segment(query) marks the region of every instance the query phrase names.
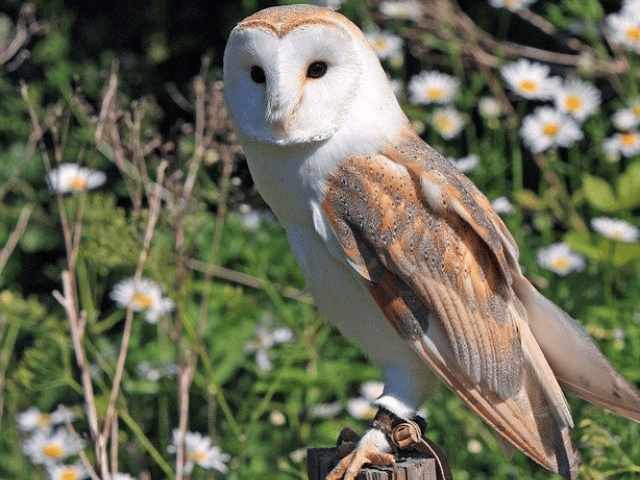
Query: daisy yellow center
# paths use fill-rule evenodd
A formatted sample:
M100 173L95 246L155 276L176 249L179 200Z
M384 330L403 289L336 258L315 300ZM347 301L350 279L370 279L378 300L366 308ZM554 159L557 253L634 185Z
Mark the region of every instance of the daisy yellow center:
M559 125L556 123L546 123L545 125L544 123L542 130L545 136L550 137L555 137L559 132Z
M206 460L207 456L206 452L202 450L197 450L193 452L192 453L192 459L196 462L203 462Z
M42 451L45 456L54 459L58 459L62 457L64 451L62 446L59 444L53 443L45 446Z
M568 258L562 257L558 257L551 262L552 266L557 270L562 271L567 269L570 267L571 263Z
M639 116L640 116L640 104L636 105L630 110L632 111L634 115Z
M620 241L621 241L625 238L624 233L618 230L614 230L609 233L609 238Z
M385 48L387 43L384 38L379 38L375 40L374 45L376 49L381 50Z
M46 427L50 425L51 423L51 418L49 414L47 414L41 413L38 418L37 424L41 427Z
M453 124L451 120L445 116L437 116L434 120L434 126L441 131L446 132L451 132L453 129Z
M69 181L69 185L70 189L76 191L80 191L85 190L87 186L87 182L86 178L77 176L75 177L74 177Z
M63 470L60 475L60 479L63 480L78 480L79 478L78 472L74 469L70 468Z
M621 144L625 146L632 146L636 144L637 143L637 139L635 135L631 133L625 133L621 135L620 140Z
M636 42L640 41L640 27L638 26L634 26L627 28L626 32L625 32L628 39L634 42Z
M135 292L133 296L133 303L138 306L144 309L151 307L152 303L152 299L150 295L140 292Z
M444 89L443 89L439 87L430 87L426 89L426 93L427 97L431 100L439 100L443 98L445 93Z
M565 105L567 109L573 112L574 112L580 109L582 105L582 101L581 100L578 96L574 95L569 95L565 100Z
M518 86L519 86L520 90L526 93L531 93L531 94L535 93L539 90L539 86L538 82L535 81L530 79L524 79L519 82Z

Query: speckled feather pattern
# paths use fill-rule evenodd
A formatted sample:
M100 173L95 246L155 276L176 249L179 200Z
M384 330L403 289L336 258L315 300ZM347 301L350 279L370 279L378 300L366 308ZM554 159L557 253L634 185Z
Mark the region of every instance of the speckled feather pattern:
M329 180L323 208L347 256L360 273L367 278L370 292L402 337L411 341L429 329L429 322L437 322L446 333L461 369L475 382L485 381L492 391L504 398L511 396L519 389L522 378L522 358L514 315L524 316L519 300L509 288L510 272L500 264L502 245L492 223L469 225L448 207L436 211L430 207L421 187L421 180L434 172L443 180L443 195L447 198L459 198L471 212L480 210L474 199L481 194L471 183L459 180L464 179L443 157L420 141L409 138L407 144L378 156L348 158L338 166ZM488 243L477 233L476 229L487 238ZM413 156L405 156L405 151L414 152Z

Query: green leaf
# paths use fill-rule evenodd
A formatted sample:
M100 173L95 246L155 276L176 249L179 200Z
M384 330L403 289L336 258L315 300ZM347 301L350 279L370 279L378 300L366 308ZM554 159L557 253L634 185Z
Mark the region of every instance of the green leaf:
M616 192L621 206L625 208L632 208L640 205L640 162L637 162L630 165L625 172L617 178Z
M585 197L590 204L601 211L608 212L613 212L620 209L620 204L617 199L611 185L605 180L599 177L583 174L583 189Z
M608 246L605 246L593 244L590 234L586 232L571 231L566 234L563 239L572 249L592 260L605 261L608 257Z

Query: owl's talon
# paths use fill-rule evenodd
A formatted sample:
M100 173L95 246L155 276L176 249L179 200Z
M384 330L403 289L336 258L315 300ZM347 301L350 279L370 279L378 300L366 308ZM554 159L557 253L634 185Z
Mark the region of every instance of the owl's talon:
M369 429L363 436L350 453L345 456L327 476L325 480L355 480L364 465L383 466L391 466L396 472L395 459L390 446L384 433L376 429Z

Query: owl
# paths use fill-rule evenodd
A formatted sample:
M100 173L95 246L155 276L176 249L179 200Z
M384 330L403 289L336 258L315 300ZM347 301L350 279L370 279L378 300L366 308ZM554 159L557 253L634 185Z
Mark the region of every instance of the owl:
M640 393L616 372L576 321L540 294L521 272L518 248L508 229L476 186L416 134L399 105L376 56L359 27L334 10L308 5L267 8L241 21L231 32L225 51L223 73L228 110L257 188L286 230L290 244L320 311L380 366L385 386L376 404L380 410L401 419L411 419L441 381L474 412L495 429L502 442L515 446L541 465L568 478L576 478L580 456L568 433L574 422L562 389L635 421L640 421ZM362 465L393 463L389 432L375 423L327 478L354 479Z

